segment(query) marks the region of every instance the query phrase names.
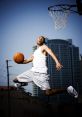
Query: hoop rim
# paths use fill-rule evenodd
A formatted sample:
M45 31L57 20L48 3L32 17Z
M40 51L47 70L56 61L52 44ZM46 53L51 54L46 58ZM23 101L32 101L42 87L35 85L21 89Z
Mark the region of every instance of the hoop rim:
M48 9L48 11L52 11L50 12L55 11L53 12L58 11L64 11L68 10L73 12L78 13L77 11L70 9L78 6L74 4L75 5L65 4L59 4L57 5L49 6ZM55 7L58 8L56 7L61 7L59 9L55 9Z

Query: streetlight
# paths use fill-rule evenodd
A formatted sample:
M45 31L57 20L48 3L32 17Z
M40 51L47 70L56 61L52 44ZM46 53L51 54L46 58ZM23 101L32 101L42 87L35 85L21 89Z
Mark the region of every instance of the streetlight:
M8 62L9 64L9 60L10 62L11 60L6 59L6 63L7 73L7 80L8 92L8 117L10 117L10 92L9 85L10 87L9 78L9 67L11 67L13 66L9 66Z

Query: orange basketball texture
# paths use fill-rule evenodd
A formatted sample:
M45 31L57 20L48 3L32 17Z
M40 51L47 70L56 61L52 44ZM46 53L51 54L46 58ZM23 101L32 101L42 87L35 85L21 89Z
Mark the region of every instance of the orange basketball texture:
M24 54L19 52L18 52L14 54L13 58L14 62L18 63L22 63L24 60Z

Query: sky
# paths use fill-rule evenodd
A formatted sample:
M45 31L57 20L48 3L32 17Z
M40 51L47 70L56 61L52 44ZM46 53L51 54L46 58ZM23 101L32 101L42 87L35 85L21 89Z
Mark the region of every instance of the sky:
M79 47L80 54L82 54L82 16L77 14L78 13L70 13L70 14L67 20L67 24L65 28L57 31L55 30L53 21L48 11L48 7L51 6L59 4L76 4L75 0L0 0L0 85L7 85L7 81L6 64L6 59L12 60L10 61L9 62L9 66L13 66L11 67L9 67L10 77L10 84L13 85L13 80L16 76L17 75L31 68L32 64L31 63L22 65L17 65L19 64L14 63L13 58L14 53L19 52L25 53L24 54L26 59L27 58L32 54L32 48L36 43L36 38L41 35L42 35L48 38L49 39L62 39L66 40L68 39L72 39L74 45ZM28 89L28 91L32 92L31 84L29 84Z

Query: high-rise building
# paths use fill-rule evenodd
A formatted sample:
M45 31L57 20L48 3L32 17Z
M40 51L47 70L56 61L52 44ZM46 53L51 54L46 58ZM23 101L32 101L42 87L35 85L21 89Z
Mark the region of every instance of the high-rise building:
M62 63L63 67L61 71L57 71L55 67L55 63L53 59L49 56L51 55L48 55L47 63L48 67L48 72L50 75L50 84L51 88L65 88L69 86L69 85L73 85L77 90L79 90L78 86L78 82L80 73L79 60L79 48L73 45L72 43L72 39L65 40L59 39L54 39L50 40L47 40L47 44L49 48L51 48L53 52L54 52L61 63ZM58 101L59 103L59 100L62 101L73 99L69 97L72 97L65 94L57 94L59 95L50 97L50 100L51 102L55 100L56 102ZM43 96L42 92L38 87L34 85L33 88L33 95L36 95L43 98L45 98L47 97Z
M79 92L82 97L82 56L81 54L80 63L80 76L79 85L80 91Z

